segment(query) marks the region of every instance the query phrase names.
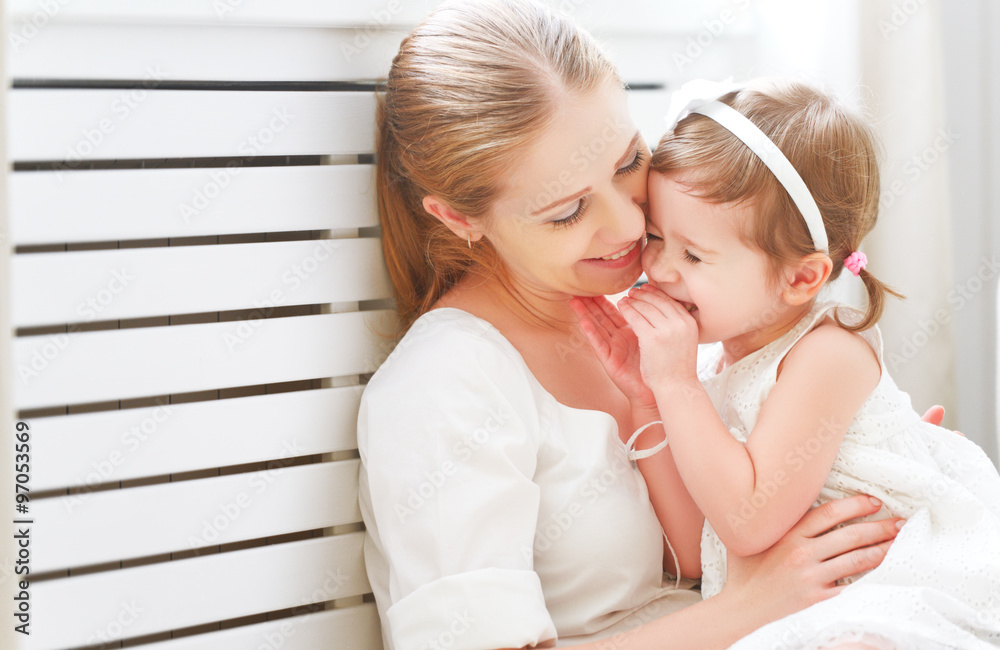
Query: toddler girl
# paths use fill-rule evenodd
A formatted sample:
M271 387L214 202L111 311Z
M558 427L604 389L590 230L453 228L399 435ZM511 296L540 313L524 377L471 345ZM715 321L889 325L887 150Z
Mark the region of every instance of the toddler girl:
M650 282L619 302L620 316L609 304L590 299L574 301L582 326L610 375L635 404L654 399L663 422L652 422L642 438L665 441L633 456L641 459L668 442L685 485L706 518L701 543L704 597L718 593L726 578L726 551L747 556L769 548L807 509L835 498L862 493L878 498L884 506L877 517L904 517L907 521L879 568L843 588L838 596L760 629L734 648L888 647L893 648L1000 648L1000 476L976 444L921 420L886 371L877 323L889 289L866 270L859 244L875 223L879 199L877 144L871 127L828 96L800 83L762 82L746 87L698 82L682 87L671 105L670 128L655 150L649 182L648 238L642 263ZM860 311L820 299L821 289L844 270L861 278L868 293L868 309ZM633 388L638 371L649 390ZM699 356L697 343L718 343Z

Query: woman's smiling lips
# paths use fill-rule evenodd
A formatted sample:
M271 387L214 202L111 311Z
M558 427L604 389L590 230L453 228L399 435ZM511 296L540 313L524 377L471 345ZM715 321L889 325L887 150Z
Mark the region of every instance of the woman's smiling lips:
M641 250L640 241L638 240L629 245L604 257L584 259L584 262L600 266L606 268L624 268L638 260Z

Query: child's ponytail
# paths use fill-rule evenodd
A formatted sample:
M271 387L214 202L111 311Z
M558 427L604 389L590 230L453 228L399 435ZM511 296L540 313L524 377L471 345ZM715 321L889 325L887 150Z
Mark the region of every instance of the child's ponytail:
M834 316L837 324L848 331L857 332L865 330L876 324L881 317L885 307L887 293L903 300L906 297L878 279L866 269L861 269L858 275L865 287L868 300L863 318L859 322L852 324L843 323L838 314Z

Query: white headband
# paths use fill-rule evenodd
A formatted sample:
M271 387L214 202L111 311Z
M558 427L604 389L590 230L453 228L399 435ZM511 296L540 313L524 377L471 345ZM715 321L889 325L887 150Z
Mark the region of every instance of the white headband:
M673 94L666 118L668 126L668 131L672 131L680 120L692 113L704 115L714 120L738 138L768 167L787 192L801 213L817 250L828 253L828 239L821 213L808 188L793 166L778 148L753 122L731 107L718 101L719 97L744 88L729 81L719 83L702 80L695 80L685 84Z

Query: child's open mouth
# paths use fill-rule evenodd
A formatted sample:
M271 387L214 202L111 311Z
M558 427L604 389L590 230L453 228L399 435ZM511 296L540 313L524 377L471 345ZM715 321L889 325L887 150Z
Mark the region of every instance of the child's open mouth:
M697 311L697 306L691 303L687 303L682 301L676 301L690 313L693 314Z

